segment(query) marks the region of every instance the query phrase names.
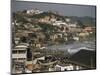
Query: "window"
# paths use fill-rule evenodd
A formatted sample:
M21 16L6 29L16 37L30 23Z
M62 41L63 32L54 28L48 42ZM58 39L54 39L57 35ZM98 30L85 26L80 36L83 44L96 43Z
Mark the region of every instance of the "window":
M25 53L27 51L19 50L18 53Z
M18 52L15 50L12 51L13 55L14 54Z

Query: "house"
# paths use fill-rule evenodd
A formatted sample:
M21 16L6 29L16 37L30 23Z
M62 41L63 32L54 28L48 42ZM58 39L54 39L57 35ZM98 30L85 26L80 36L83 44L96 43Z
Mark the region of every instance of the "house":
M56 65L55 67L55 71L61 71L61 66L60 65Z
M92 32L93 31L92 27L86 27L82 30L88 32Z
M66 64L65 62L64 64L61 60L59 64L58 62L53 68L54 68L54 71L65 71L78 70L86 69L86 67L84 67L84 66L79 64L79 63L76 62L78 61L67 60Z
M51 33L50 38L53 42L54 41L58 39L62 39L63 37L63 33L59 32L57 32L52 34Z
M40 22L44 23L51 24L50 17L51 16L45 16L44 18L40 18L39 21Z
M73 38L75 41L79 41L79 37L78 36L74 36Z
M64 25L64 26L68 25L64 22L60 21L55 21L53 24L53 26L57 26L60 27Z
M74 65L72 64L68 64L62 65L64 64L58 65L58 63L55 67L55 71L63 71L74 70Z
M75 23L69 23L68 26L72 28L76 28L77 26L77 24Z
M66 18L65 20L68 24L71 20L70 18Z
M39 43L33 43L32 46L36 48L41 48L42 45Z
M56 18L52 18L50 19L51 23L54 23L56 20Z
M79 33L77 32L82 32L82 28L73 27L69 27L69 32L74 32Z
M58 38L56 34L52 34L50 37L51 40L54 40Z
M35 47L40 48L41 46L41 44L40 43L36 43L35 46Z
M55 71L55 69L51 67L50 67L48 71Z
M79 32L79 37L84 37L89 36L89 33L87 32L81 32L80 34Z

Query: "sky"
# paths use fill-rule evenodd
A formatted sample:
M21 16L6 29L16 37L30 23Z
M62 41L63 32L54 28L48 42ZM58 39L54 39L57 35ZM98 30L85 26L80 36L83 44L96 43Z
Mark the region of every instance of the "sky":
M55 12L55 11L59 13L60 15L67 16L75 16L82 17L87 16L95 18L96 16L96 7L95 6L85 5L78 5L68 4L64 4L50 3L35 2L33 0L32 2L26 1L17 1L13 0L12 3L12 12L14 12L22 10L27 10L36 8L43 11L51 11Z

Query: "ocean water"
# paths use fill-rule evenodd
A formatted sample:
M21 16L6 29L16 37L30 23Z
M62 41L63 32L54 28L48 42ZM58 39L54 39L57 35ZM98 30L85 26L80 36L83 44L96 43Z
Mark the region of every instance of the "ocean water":
M54 45L46 47L48 50L61 50L66 51L66 50L71 54L75 53L81 50L82 49L95 51L96 49L96 42L94 41L86 41L82 42L75 42L68 44L64 44Z

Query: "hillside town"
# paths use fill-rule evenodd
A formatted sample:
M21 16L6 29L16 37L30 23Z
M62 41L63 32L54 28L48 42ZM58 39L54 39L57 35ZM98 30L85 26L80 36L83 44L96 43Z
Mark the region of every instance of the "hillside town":
M12 72L13 74L18 73L31 73L44 72L67 71L78 70L95 69L96 67L96 52L95 48L96 44L96 27L95 23L89 24L91 23L86 24L83 22L79 20L73 20L73 18L69 16L63 16L56 12L54 12L50 11L46 12L36 9L32 9L28 10L19 11L12 13ZM91 22L95 20L91 18Z

